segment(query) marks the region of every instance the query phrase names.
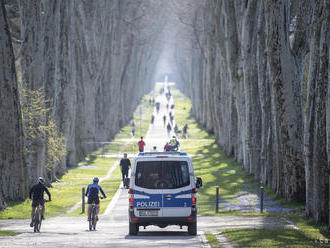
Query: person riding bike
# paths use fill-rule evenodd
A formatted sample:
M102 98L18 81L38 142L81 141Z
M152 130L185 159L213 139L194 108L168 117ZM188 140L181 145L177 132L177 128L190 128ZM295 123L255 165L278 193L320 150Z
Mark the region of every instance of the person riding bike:
M98 184L99 180L99 178L98 177L94 177L93 180L93 184L89 184L86 191L85 195L88 196L88 221L90 221L91 216L91 212L92 204L95 203L96 205L96 222L98 219L98 214L100 210L100 204L99 195L99 191L101 192L104 198L106 198L106 196L100 185Z
M180 143L179 142L176 137L177 136L173 136L169 143L171 147L170 151L177 151L179 148Z
M38 179L38 183L33 186L30 190L29 194L29 198L32 199L32 203L31 208L32 206L31 213L31 221L30 226L33 227L34 221L33 222L36 208L39 204L42 205L41 217L44 221L45 217L44 219L45 206L44 205L45 201L44 196L44 192L46 192L48 196L49 201L51 201L51 195L47 188L44 184L45 184L45 181L43 177L39 177Z

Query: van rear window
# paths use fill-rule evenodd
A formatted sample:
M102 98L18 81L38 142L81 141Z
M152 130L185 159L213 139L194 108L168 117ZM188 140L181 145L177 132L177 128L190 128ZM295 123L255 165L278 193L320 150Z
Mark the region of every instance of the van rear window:
M186 161L144 161L137 163L135 177L135 185L141 187L149 189L174 189L184 187L190 185L189 169L188 165Z

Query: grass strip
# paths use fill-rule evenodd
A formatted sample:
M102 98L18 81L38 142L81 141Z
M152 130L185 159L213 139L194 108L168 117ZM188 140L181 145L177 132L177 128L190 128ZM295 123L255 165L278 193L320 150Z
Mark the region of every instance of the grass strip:
M3 236L15 236L20 234L22 234L18 232L8 231L0 230L0 237Z
M207 232L206 234L205 232L205 236L209 243L211 247L211 248L215 248L219 247L218 241L215 235L211 233Z
M328 245L323 241L318 240L312 238L304 232L300 230L288 229L226 229L222 230L222 234L228 238L234 243L239 245L239 247L266 247L268 248L275 247L330 247L330 240Z

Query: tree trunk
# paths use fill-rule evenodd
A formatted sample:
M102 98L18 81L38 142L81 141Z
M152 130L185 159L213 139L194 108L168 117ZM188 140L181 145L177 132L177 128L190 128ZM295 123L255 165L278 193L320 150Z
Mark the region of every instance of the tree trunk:
M5 8L3 0L0 4L0 91L0 147L0 208L5 207L4 200L21 200L25 198L27 194L26 164L25 164L23 152L23 133L17 81L16 76L15 61Z

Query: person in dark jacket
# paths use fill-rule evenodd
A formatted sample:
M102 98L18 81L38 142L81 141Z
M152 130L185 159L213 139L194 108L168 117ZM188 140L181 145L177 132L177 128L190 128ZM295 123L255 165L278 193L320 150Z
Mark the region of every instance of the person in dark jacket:
M44 192L46 192L48 196L49 201L51 201L51 195L47 188L44 184L45 184L45 181L43 177L39 177L38 180L38 184L35 184L30 190L29 194L29 198L32 199L31 221L30 226L33 227L33 221L36 207L40 204L42 205L42 209L41 214L42 219L46 219L44 217L45 207L44 205L45 201L44 196Z
M95 203L96 205L96 220L98 220L98 214L100 210L100 202L99 197L99 193L100 191L105 199L106 197L106 196L103 190L99 184L99 179L98 177L94 177L93 180L93 184L89 184L86 191L85 195L88 196L88 221L89 221L91 216L91 212L92 204Z
M131 163L130 161L127 157L127 153L124 153L124 159L123 157L120 161L120 166L122 174L122 180L124 187L128 187L127 186L125 183L125 178L128 178L128 173L130 165L131 167Z

